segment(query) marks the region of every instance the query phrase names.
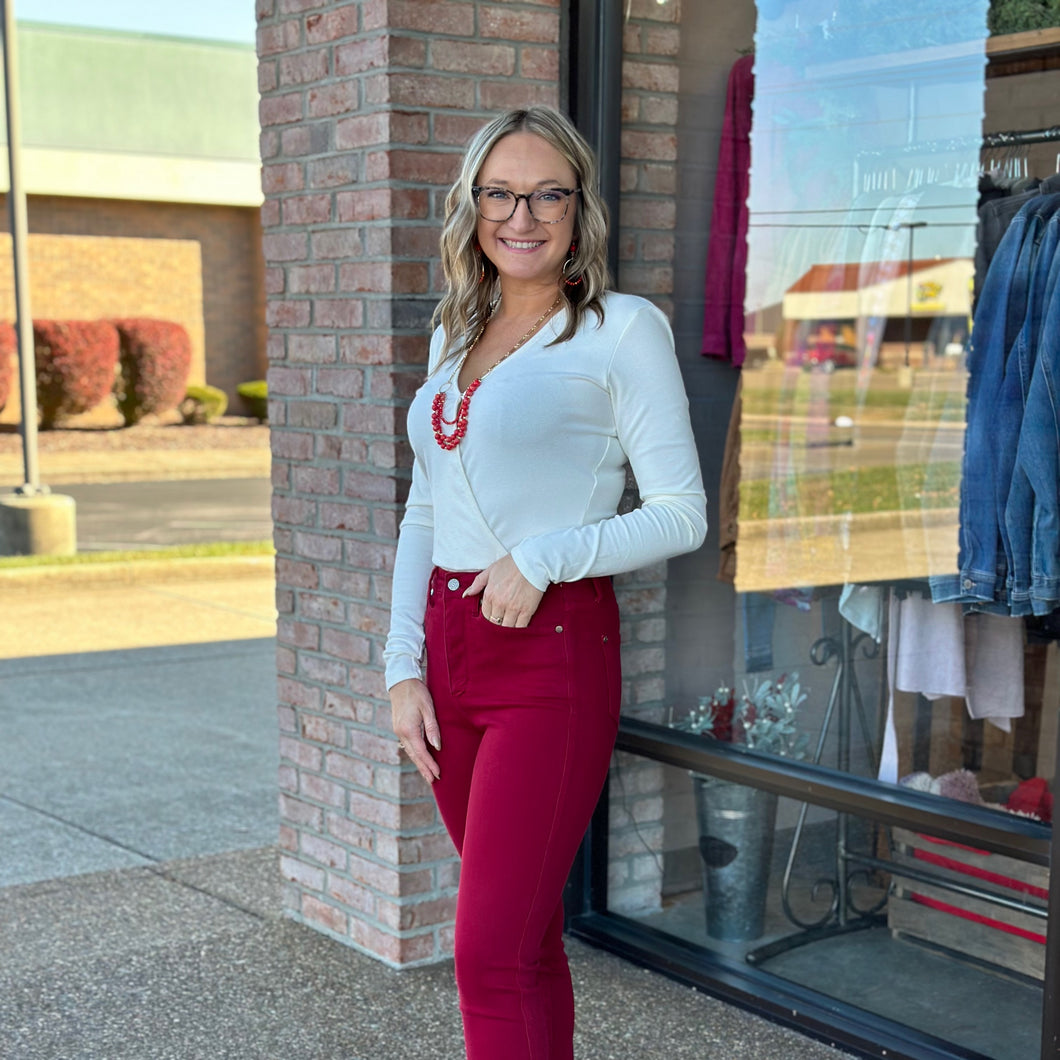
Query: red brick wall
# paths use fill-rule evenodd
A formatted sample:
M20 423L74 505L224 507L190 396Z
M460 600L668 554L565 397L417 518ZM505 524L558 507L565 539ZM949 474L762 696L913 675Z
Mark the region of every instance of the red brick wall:
M445 196L468 136L498 109L559 99L559 0L493 3L482 0L258 0L264 206L263 214L278 584L281 829L287 913L396 965L428 961L449 954L457 865L425 784L397 755L383 682L382 657L397 529L411 464L403 423L407 402L423 377L431 312L440 290L436 248ZM622 289L649 294L669 309L666 248L672 248L673 218L664 201L672 184L673 119L667 106L674 28L654 1L636 3L636 25L646 27L627 70L629 98L640 106L623 146ZM664 697L665 567L618 579L625 615L626 702L640 711L656 710ZM655 791L646 775L632 785L643 796Z
M679 6L675 1L629 0L623 32L622 109L619 227L619 289L647 296L672 316L676 175ZM617 912L634 913L658 907L661 898L663 826L663 766L623 753L615 758L610 784L608 908ZM663 563L615 579L623 619L624 713L651 721L666 721L667 564Z
M424 782L400 760L391 729L381 667L396 536L411 463L403 423L407 401L423 376L430 316L439 291L436 252L442 203L468 136L491 112L511 105L558 100L558 8L556 2L258 0L263 176L263 219L273 437L279 622L280 776L285 907L290 915L395 964L430 961L450 953L457 864Z

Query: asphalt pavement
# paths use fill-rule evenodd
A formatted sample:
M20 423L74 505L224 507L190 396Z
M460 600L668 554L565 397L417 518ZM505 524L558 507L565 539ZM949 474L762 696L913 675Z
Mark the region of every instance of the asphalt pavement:
M272 533L270 482L262 478L131 481L64 485L56 491L74 498L78 551L150 549L175 545L271 539Z

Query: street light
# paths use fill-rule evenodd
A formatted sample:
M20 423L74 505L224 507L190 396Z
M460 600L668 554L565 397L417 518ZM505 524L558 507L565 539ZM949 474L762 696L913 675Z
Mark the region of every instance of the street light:
M910 356L912 333L913 270L914 260L914 230L926 226L927 222L923 221L898 223L897 227L909 229L909 240L907 286L907 309L905 323L905 367L910 368Z
M70 554L76 551L76 537L74 501L70 496L54 495L40 483L37 441L37 404L35 358L29 294L27 249L28 225L20 155L21 131L14 0L0 0L9 172L8 198L13 257L13 271L16 312L15 326L18 344L21 406L20 429L23 446L24 483L10 495L0 496L0 554Z

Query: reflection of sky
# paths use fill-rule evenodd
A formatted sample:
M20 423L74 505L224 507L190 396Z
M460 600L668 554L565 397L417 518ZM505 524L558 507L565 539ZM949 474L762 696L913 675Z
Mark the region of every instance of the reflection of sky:
M904 261L915 254L916 259L973 257L983 100L987 1L973 0L865 0L857 5L826 0L760 0L756 47L747 308L753 310L781 302L784 292L813 265L848 262Z

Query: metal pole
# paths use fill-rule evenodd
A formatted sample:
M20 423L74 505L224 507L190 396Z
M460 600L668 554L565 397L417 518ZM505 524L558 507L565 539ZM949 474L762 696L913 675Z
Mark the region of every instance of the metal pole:
M16 332L18 341L21 401L20 433L22 438L25 483L17 492L28 496L48 491L40 486L37 443L37 401L34 346L28 282L27 238L28 228L25 194L22 179L20 148L21 134L14 0L0 0L3 18L3 60L9 167L9 184L8 201L13 254L13 269L16 310Z
M905 322L905 368L910 367L910 359L912 328L913 285L914 251L914 229L921 227L925 227L927 222L919 221L902 223L899 227L905 227L909 230L907 288L907 310Z

